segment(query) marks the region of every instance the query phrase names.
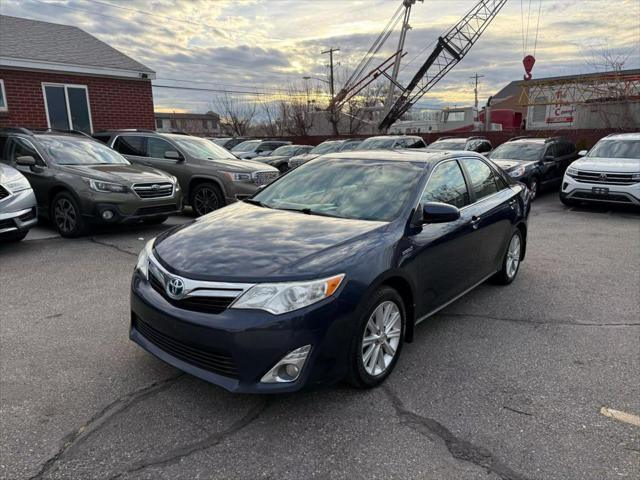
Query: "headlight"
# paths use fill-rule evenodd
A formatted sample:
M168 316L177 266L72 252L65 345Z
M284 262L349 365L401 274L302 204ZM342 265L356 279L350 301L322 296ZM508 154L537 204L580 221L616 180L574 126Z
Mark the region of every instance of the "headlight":
M245 292L232 304L230 308L258 309L267 311L276 315L285 313L305 307L331 296L335 293L344 278L344 273L328 278L314 281L282 283L266 283L255 285Z
M88 181L91 189L95 191L101 192L116 193L126 193L129 191L128 187L119 184L89 179Z
M177 177L170 175L170 178L172 182L174 185L176 191L180 190L180 188Z
M148 241L143 249L140 253L138 257L137 263L135 268L147 281L148 279L149 260L152 253L152 249L155 238Z
M572 177L579 175L577 169L570 167L566 170L567 175L568 175Z
M508 174L512 177L516 178L520 177L524 175L526 170L524 166L519 166L509 171Z
M235 182L250 181L252 181L252 177L250 173L238 172L221 172L223 173L231 180Z
M8 182L3 185L11 192L17 192L32 188L31 187L29 181L24 177L19 177L16 179Z

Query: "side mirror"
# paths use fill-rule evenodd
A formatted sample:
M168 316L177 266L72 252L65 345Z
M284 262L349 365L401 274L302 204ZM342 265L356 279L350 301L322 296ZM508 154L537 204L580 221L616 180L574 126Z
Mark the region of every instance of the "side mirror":
M578 152L578 156L582 157L587 155L588 151L586 150L581 150Z
M455 221L460 218L460 210L456 207L452 205L438 202L428 202L423 205L423 223L443 223Z
M16 164L22 166L34 167L36 165L36 161L34 157L32 156L21 156L16 158Z
M166 159L170 159L179 161L183 159L182 158L180 154L176 151L165 151L164 158Z

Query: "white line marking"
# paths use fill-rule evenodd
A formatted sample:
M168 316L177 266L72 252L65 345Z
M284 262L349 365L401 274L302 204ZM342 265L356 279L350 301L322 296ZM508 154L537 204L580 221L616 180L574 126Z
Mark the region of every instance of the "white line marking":
M640 428L640 418L639 416L606 407L602 407L600 410L601 414L619 421L633 425Z

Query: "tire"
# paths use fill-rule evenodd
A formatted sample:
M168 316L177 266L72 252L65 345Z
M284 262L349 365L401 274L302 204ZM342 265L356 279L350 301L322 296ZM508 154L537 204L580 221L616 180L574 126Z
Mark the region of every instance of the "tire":
M61 192L54 197L50 208L50 217L54 226L63 237L72 238L82 235L86 230L86 223L82 216L79 206L73 196L67 192Z
M204 182L196 185L191 192L190 202L194 213L197 217L204 215L224 206L225 205L223 196L221 190L216 184L209 182Z
M517 275L522 258L522 254L524 245L524 241L522 233L520 229L516 229L516 230L511 237L502 262L501 270L492 277L492 282L501 285L507 285L513 282ZM513 267L513 260L516 260L515 269ZM517 248L513 244L517 242Z
M155 225L164 223L168 218L168 215L165 215L161 216L151 217L145 218L143 219L143 223L150 225Z
M282 174L286 173L289 169L288 164L285 162L277 166L280 173L281 174Z
M531 193L530 201L533 202L537 197L539 193L540 189L540 183L538 178L534 176L530 179L529 184L529 189Z
M383 286L374 292L371 296L363 310L363 314L359 319L349 351L349 368L348 381L357 388L371 388L379 385L388 377L394 368L401 353L406 327L406 310L402 299L396 290L389 287ZM372 341L371 329L378 329L379 325L375 321L375 311L383 315L379 319L384 321L386 312L388 312L388 322L398 313L399 317L393 324L389 323L385 324L388 329L383 339ZM395 348L392 358L385 358L390 355L388 348ZM370 345L364 346L365 337L369 338ZM387 336L390 332L394 336ZM378 354L382 351L382 357ZM376 361L371 360L375 357Z
M28 233L28 229L27 231L22 231L14 232L10 234L5 234L1 236L0 237L0 243L3 242L18 242L24 239Z

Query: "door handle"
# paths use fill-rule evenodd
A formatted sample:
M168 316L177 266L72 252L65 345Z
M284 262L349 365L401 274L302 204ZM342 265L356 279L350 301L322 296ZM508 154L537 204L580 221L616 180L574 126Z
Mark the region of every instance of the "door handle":
M479 225L479 223L481 219L480 217L473 215L475 216L472 216L470 223L472 225L473 229L477 229Z

